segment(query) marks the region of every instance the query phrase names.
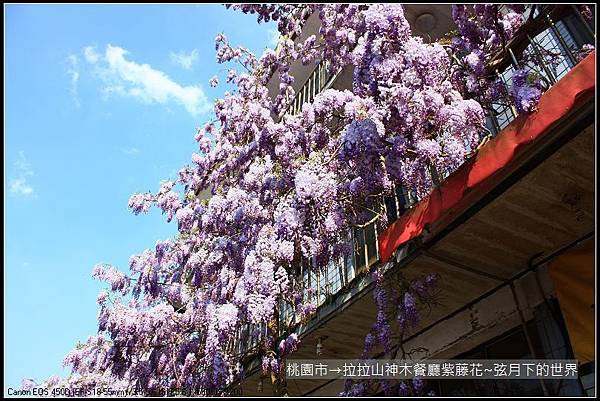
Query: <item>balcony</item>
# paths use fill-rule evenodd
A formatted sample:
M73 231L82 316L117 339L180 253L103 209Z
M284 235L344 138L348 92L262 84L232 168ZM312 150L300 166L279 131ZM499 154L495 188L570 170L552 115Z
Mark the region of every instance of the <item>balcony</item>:
M284 304L279 308L279 335L297 331L302 338L312 341L328 337L322 327L339 318L341 311L351 310L352 317L365 316L365 310L372 309L373 305L353 307L372 287L371 280L366 273L370 266L380 263L377 226L373 223L366 227L353 229L348 235L355 251L351 256L337 261L321 271L313 272L305 269L297 279L304 289L304 299L314 302L318 308L314 318L308 323L300 323L292 306ZM535 11L534 23L523 26L516 36L493 61L490 71L501 78L508 92L514 71L521 68L534 71L541 76L547 87L552 86L568 73L579 61L579 52L584 45L596 41L593 29L574 6L545 6ZM351 71L339 71L331 74L326 63L319 63L297 91L296 97L286 112L293 115L299 113L304 103L313 101L317 94L328 88L347 89L351 88ZM481 133L481 139L495 137L517 117L516 107L509 102L491 104L485 111L487 131ZM386 200L386 209L388 221L392 222L415 206L420 200L410 188L397 187L394 195ZM235 347L240 356L260 346L262 338L267 332L267 328L248 325L240 332ZM409 265L420 256L413 251L418 247L418 243L411 241L402 246L397 253L395 262L383 264L383 269L391 270L399 265ZM471 294L479 293L481 288L490 288L490 280L480 278L464 284L452 279L452 286L464 286L465 295L453 304L464 304ZM363 337L358 336L352 346L348 343L333 347L343 356L343 349L354 349L356 354L361 349ZM449 172L433 172L439 182L447 178ZM546 54L554 54L554 63L548 63ZM368 327L374 319L372 314L372 319L360 325ZM452 312L450 305L439 314ZM422 265L424 272L432 270L430 266ZM250 371L259 367L254 363L249 365ZM440 260L432 264L447 263Z
M535 23L525 25L501 53L493 60L489 70L500 78L508 91L508 86L516 69L523 69L534 72L541 77L547 87L552 86L579 62L579 53L585 44L595 44L595 35L593 28L574 5L569 6L561 5L547 7L541 11L537 8L534 12ZM486 110L487 122L487 127L494 136L517 117L516 108L511 103L506 104L496 103ZM554 54L558 55L552 64L547 61L545 57ZM521 62L525 57L528 62Z

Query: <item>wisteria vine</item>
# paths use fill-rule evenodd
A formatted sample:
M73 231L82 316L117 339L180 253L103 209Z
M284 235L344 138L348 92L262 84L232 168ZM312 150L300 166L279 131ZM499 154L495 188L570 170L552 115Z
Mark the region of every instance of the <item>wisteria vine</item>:
M316 308L298 278L304 269L318 270L354 251L347 237L351 229L376 221L380 230L388 224L384 204L396 186L403 186L423 197L435 184L431 170L447 174L457 169L478 145L485 120L480 96L498 97L485 74L486 63L523 22L516 7L509 13L500 13L497 6L455 6L453 13L459 32L449 45L441 42L427 43L412 34L401 5L303 4L286 5L256 4L232 6L258 16L258 22L276 20L281 36L276 50L268 49L258 58L245 48L232 46L224 34L216 36L215 47L219 63L235 64L223 79L236 87L214 103L214 118L197 131L198 150L191 156L191 164L179 170L179 180L163 182L158 192L133 194L128 207L137 215L156 207L178 224L178 235L130 258L128 275L104 263L95 267L92 276L109 284L99 295L98 334L75 347L63 361L73 372L68 378L52 377L41 384L46 387L87 388L109 384L114 389L134 388L148 395L163 394L165 390L194 389L200 394L224 394L244 377L245 360L261 357L263 373L271 373L274 383L282 378L282 360L301 345L294 326L280 328L278 315L283 302L295 311L295 322L306 322ZM402 332L418 325L417 303L429 300L436 279L431 276L385 291L381 272L375 271L375 299L379 310L373 331L366 336L364 358L378 343L389 356L398 352L388 329L390 312ZM326 89L296 115L285 114L295 95L290 66L295 62L308 63L327 60L333 72L349 66L354 68L352 91ZM519 74L511 93L521 112L531 111L541 93L534 80ZM244 327L264 331L259 346L239 353L239 335ZM303 21L316 12L322 25L318 34L299 41ZM418 394L423 384L419 380L393 388L383 383L385 393ZM370 385L347 383L346 395L362 394ZM271 78L279 82L278 93L270 94L266 87ZM209 85L219 86L219 76L214 76ZM28 379L23 386L37 385Z

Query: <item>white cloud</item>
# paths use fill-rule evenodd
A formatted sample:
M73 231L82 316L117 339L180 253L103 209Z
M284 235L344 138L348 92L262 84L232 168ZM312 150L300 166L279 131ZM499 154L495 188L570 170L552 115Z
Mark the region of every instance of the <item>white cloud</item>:
M140 152L139 149L134 147L134 148L127 149L123 149L122 152L127 155L134 155L139 153Z
M69 67L67 71L70 77L70 91L73 97L74 102L77 107L80 107L80 102L78 96L78 82L80 77L79 66L79 59L76 55L72 54L67 57L67 62L69 63Z
M187 54L183 51L176 53L170 53L170 57L172 62L178 65L187 70L190 70L194 62L198 60L198 49L194 49L189 53Z
M16 195L28 196L34 193L34 189L29 185L27 184L25 179L21 178L15 179L14 178L10 180L9 186L11 194Z
M34 174L30 164L25 157L24 151L20 150L19 153L19 157L14 164L16 168L17 172L16 177L11 178L9 181L9 190L12 195L21 196L28 196L34 194L34 190L32 186L27 183L27 177L33 176Z
M87 62L93 64L94 64L99 60L101 56L95 51L95 47L91 46L88 46L84 48L84 56Z
M31 165L27 160L26 158L23 150L22 150L20 151L19 152L19 158L15 163L15 165L19 171L20 172L24 175L27 176L33 176L34 174L33 170L31 169Z
M196 85L182 86L168 77L164 72L154 69L149 64L140 64L126 59L127 51L117 46L107 45L104 55L96 54L93 48L85 47L84 52L87 62L94 65L94 72L105 84L101 91L106 95L117 95L131 97L146 103L155 103L166 104L172 101L181 105L192 115L196 116L210 110L211 106L202 88Z

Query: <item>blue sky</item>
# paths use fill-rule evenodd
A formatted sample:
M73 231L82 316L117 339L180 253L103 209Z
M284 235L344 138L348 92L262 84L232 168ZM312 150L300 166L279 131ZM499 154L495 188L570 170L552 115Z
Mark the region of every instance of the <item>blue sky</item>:
M79 341L96 332L96 295L103 285L90 277L95 263L106 262L127 270L129 257L176 233L176 225L167 223L159 211L136 217L127 210L128 199L135 192L156 191L161 180L173 178L197 148L193 138L196 129L211 117L211 104L225 89L208 86L208 80L223 67L215 61L214 37L222 31L233 41L259 53L273 42L274 24L258 25L255 17L232 11L220 5L154 5L136 6L6 5L5 10L5 145L4 158L5 244L4 269L5 355L4 365L5 395L8 387L19 387L22 377L44 379L53 374L66 375L68 371L62 368L63 357Z

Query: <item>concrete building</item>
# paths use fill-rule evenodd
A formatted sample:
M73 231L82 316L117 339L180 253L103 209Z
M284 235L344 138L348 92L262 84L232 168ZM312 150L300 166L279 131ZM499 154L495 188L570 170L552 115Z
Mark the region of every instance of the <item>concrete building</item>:
M444 196L443 188L454 185L462 173L470 179L477 163L487 166L509 138L520 141L519 133L547 117L546 123L531 141L514 143L514 153L477 184L466 188L451 208L442 211L417 236L394 246L392 257L386 262L381 262L379 237L385 235L389 243L396 243L405 222L416 219L433 200L417 199L406 189L398 188L396 197L388 201L389 221L398 220L391 231L378 233L374 226L354 230L352 237L356 251L352 258L341 261L320 274L304 274L305 288L312 287L319 307L311 321L296 328L303 345L293 357L297 359L356 359L362 351L365 335L375 321L376 307L372 296L373 284L367 269L375 264L383 264L387 280L394 280L399 273L408 278L430 272L439 273L439 304L423 317L422 323L405 338L404 345L414 350L414 359L577 359L579 363L579 380L428 380L427 386L441 396L474 396L595 395L595 75L579 93L572 88L575 76L590 77L589 68L577 63L577 50L587 43L595 44L594 26L583 19L573 5L546 5L538 11L540 22L517 35L497 64L498 72L508 83L523 51L534 52L541 47L560 51L564 59L557 68L541 62L536 66L556 87L547 91L535 116L516 116L513 108L496 104L488 111L488 128L494 135L467 164L441 183L439 193ZM349 68L329 75L323 63L304 66L299 63L290 69L295 78L296 100L288 112L294 113L326 88L352 89L352 72ZM405 12L415 34L434 40L453 28L449 5L412 5L405 6ZM287 389L290 395L315 396L336 396L343 390L344 380L288 380ZM247 379L242 383L243 395L273 395L270 380L261 379L259 361L247 361ZM261 328L249 328L240 337L239 348L249 348L259 343ZM306 20L301 39L319 31L319 20L316 14ZM282 308L281 326L296 324L293 311ZM574 93L572 101L566 102L560 115L551 105L569 96L570 90ZM268 86L273 94L280 84L275 74ZM583 62L595 65L594 54ZM317 345L322 353L316 356Z

